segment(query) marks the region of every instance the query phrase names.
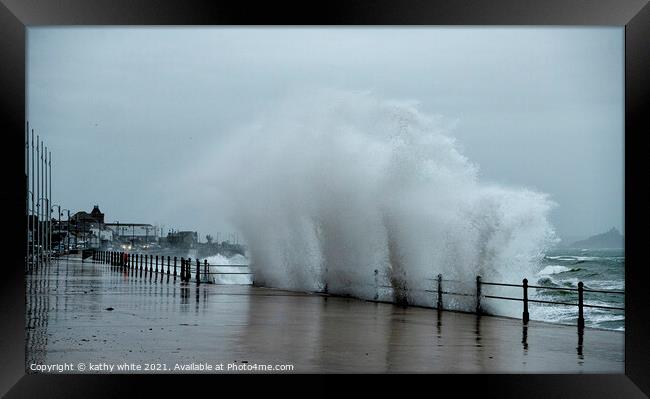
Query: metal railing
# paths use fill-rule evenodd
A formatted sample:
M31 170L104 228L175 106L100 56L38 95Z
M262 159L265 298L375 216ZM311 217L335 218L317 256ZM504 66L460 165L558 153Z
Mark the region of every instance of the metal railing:
M566 306L576 306L578 310L577 326L581 331L585 325L584 312L584 308L594 308L599 309L624 311L624 307L609 306L590 304L585 303L584 298L584 293L595 293L617 295L624 295L625 291L611 290L602 290L585 288L583 282L578 282L577 288L543 286L535 285L529 285L527 279L523 279L521 284L489 282L482 281L481 275L476 277L474 292L456 292L444 289L444 283L455 283L466 284L469 282L449 279L443 279L441 273L434 279L426 279L435 282L436 286L432 289L409 289L408 292L424 292L432 294L436 294L436 302L434 308L440 310L444 310L444 306L443 295L448 295L475 298L475 313L480 315L484 313L481 305L481 298L523 302L522 316L522 320L525 325L530 321L529 310L529 303L548 304ZM528 288L539 290L554 291L568 291L577 293L577 302L565 302L531 298L528 296ZM487 294L483 292L484 286L506 287L522 289L522 297L517 297ZM393 286L380 285L375 281L376 288L382 288L395 290L397 288ZM375 296L375 301L378 301L379 293L377 292Z
M437 299L436 308L443 311L443 295L471 296L476 298L476 308L475 312L479 314L483 313L481 306L481 298L515 301L523 302L522 319L524 324L529 323L529 303L549 304L567 306L577 306L578 310L578 315L577 326L581 330L585 327L584 308L592 308L610 310L616 310L625 311L623 307L588 304L584 302L584 293L596 293L616 295L624 295L625 291L611 290L602 290L585 288L582 281L578 282L577 288L556 287L533 285L528 285L528 280L524 278L521 284L517 284L490 282L482 281L481 276L476 276L476 289L475 293L469 293L446 291L443 288L443 282L463 283L461 281L455 280L443 280L442 275L439 274L436 280L437 284L437 289L424 291L437 294ZM540 290L555 291L565 291L576 292L578 297L577 303L546 300L540 299L529 298L528 291L529 288ZM518 297L484 294L482 291L484 286L490 286L520 288L522 289L522 296Z
M251 275L251 272L240 272L210 271L210 267L219 267L242 268L248 267L248 265L225 265L209 264L206 258L202 263L197 257L193 262L191 258L164 256L160 255L138 254L131 254L123 252L109 251L98 251L94 250L92 253L92 260L100 263L109 265L124 270L129 270L136 271L164 276L173 276L175 281L177 277L181 279L179 281L190 282L193 278L198 286L203 282L212 283L208 276L215 275ZM165 257L167 261L165 270Z
M528 280L524 278L520 284L489 282L482 281L481 275L476 277L474 293L452 291L443 289L443 283L468 283L460 280L443 279L440 273L436 279L428 279L436 282L435 289L410 290L436 294L436 309L444 311L444 295L475 297L475 314L483 314L481 303L482 298L523 302L522 319L524 324L529 323L529 303L549 304L565 306L578 306L578 316L577 325L580 331L585 327L584 308L590 308L625 311L623 307L588 304L584 302L584 293L594 293L618 295L625 295L624 291L585 288L581 280L576 288L541 286L528 284ZM108 251L98 251L94 250L91 257L95 261L124 269L170 276L179 277L181 281L190 282L194 278L198 286L202 281L210 283L208 276L215 275L251 275L251 272L232 272L210 271L210 267L245 268L249 265L225 265L209 264L206 258L203 262L198 259L172 257L167 255L167 269L165 274L165 256ZM541 299L529 298L528 288L540 290L577 292L578 299L577 303L545 300ZM487 294L483 293L483 287L499 287L522 288L522 297L517 297ZM375 279L375 288L381 288L396 289L396 287L379 285ZM379 299L376 293L375 300Z

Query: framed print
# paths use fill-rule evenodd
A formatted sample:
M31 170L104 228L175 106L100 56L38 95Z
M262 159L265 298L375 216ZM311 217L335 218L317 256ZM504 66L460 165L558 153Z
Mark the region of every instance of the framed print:
M647 290L635 232L641 195L634 179L642 134L646 129L649 9L646 2L497 2L327 3L315 7L198 2L2 2L0 46L5 146L4 168L10 181L2 202L10 218L3 292L3 339L2 392L9 397L37 396L137 395L150 392L138 383L145 377L164 390L183 389L186 379L202 374L202 384L225 384L247 373L282 388L285 375L417 374L425 386L478 386L496 397L548 396L637 397L648 395Z

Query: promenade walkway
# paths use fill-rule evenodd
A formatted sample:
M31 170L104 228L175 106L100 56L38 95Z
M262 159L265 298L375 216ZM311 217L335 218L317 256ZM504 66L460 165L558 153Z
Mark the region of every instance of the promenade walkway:
M412 307L404 308L394 305L240 285L188 284L154 274L152 278L116 271L109 266L73 258L63 258L27 276L26 367L30 373L30 365L73 363L75 367L79 364L163 364L169 373L178 364L292 365L292 372L423 372L446 373L624 373L624 333L585 328L581 346L576 327L533 322L524 328L520 320L499 317L483 316ZM107 369L85 373L112 372Z

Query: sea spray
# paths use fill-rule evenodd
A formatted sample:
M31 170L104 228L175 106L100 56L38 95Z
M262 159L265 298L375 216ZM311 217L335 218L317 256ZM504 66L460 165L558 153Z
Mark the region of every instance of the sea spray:
M504 187L479 182L478 167L461 154L444 118L423 113L415 103L384 100L369 93L324 90L292 96L269 106L269 110L216 145L205 163L195 170L206 189L214 205L211 213L224 215L242 233L248 245L254 284L303 291L318 291L367 299L379 299L408 304L435 305L433 290L436 276L459 281L452 289L474 293L475 276L480 275L486 280L520 284L522 278L535 276L545 249L556 239L547 217L553 204L545 194L526 189ZM444 306L458 309L473 310L474 298L449 296ZM486 311L502 314L516 314L504 301L485 303Z

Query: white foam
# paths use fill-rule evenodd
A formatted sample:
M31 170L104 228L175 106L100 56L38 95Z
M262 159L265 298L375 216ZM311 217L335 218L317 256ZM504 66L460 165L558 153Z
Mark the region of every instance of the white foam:
M569 268L564 266L558 265L550 265L548 266L547 266L539 272L538 271L538 275L549 275L561 273L566 272L571 270L573 270Z
M208 264L213 265L226 265L230 266L241 265L249 265L250 261L245 257L239 254L237 254L231 257L227 257L221 254L217 254L207 258Z
M478 274L491 281L516 282L534 275L545 250L557 241L547 216L554 205L545 194L522 188L511 188L480 182L478 168L459 151L447 122L441 117L424 113L412 103L385 100L368 93L325 91L299 93L269 106L268 112L251 118L250 124L226 136L202 163L197 163L191 171L192 190L199 186L206 192L186 197L208 217L225 215L243 236L250 249L251 269L258 284L307 292L321 290L363 298L374 298L382 286L390 286L385 299L397 301L402 293L414 304L435 305L434 296L418 290L432 285L432 281L440 272L444 278L473 282ZM501 301L486 311L504 314L519 314L519 307ZM460 297L455 306L471 310L475 304L471 297ZM210 207L205 208L205 198L210 198Z
M571 256L546 256L545 258L549 260L566 261L577 261L578 259L577 257Z

